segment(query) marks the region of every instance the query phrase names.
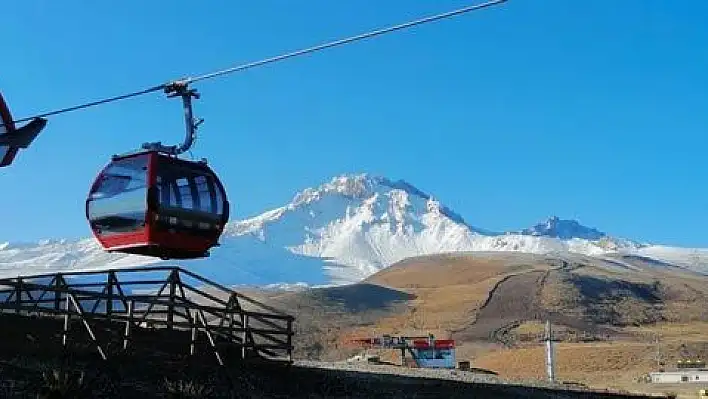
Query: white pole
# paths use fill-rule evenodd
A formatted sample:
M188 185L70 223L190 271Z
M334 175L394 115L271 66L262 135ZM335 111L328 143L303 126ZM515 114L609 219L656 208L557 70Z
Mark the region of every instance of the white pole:
M551 322L547 319L546 328L546 368L548 380L550 383L554 382L554 354L552 338Z

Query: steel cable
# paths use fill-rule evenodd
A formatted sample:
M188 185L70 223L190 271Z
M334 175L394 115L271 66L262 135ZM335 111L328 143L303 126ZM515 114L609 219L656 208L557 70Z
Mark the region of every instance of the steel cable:
M43 118L126 99L162 90L176 84L188 84L268 64L303 55L377 36L391 32L463 14L503 3L509 0L495 0L439 14L422 18L409 22L373 31L307 48L273 57L225 69L194 77L179 80L130 93L69 107L15 120L12 123L26 122L38 118ZM0 122L0 128L6 125Z

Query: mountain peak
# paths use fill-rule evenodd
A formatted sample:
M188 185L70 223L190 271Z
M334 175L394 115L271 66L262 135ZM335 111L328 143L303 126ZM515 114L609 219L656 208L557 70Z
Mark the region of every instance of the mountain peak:
M395 181L385 177L366 173L357 173L355 174L343 174L332 177L329 181L315 188L308 188L297 193L294 197L293 204L306 203L319 198L325 194L338 194L346 197L362 199L371 195L383 186L387 189L398 189L428 200L430 196L406 181L402 180Z
M541 222L529 228L522 230L521 234L527 235L542 236L564 239L580 238L590 240L598 240L607 236L604 232L582 225L578 221L570 219L562 219L554 215Z
M416 197L426 202L427 211L442 215L457 223L464 225L476 231L481 231L467 224L461 216L445 206L440 201L404 180L393 180L383 176L374 175L367 173L353 173L334 176L330 181L323 184L316 188L308 188L297 193L288 208L296 208L313 203L331 195L339 196L350 199L360 200L369 199L376 195L393 192L401 192L408 196ZM397 198L401 204L407 201L394 193L392 198Z
M358 174L345 174L333 177L330 181L323 184L316 188L307 188L297 193L294 197L291 203L294 206L307 204L320 199L325 195L330 194L335 194L350 198L355 198L359 199L364 198L370 195L375 191L375 187L383 178L376 176L372 176L366 173Z

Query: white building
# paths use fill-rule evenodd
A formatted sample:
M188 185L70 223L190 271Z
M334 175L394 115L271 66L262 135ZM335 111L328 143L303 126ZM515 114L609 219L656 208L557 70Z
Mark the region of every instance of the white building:
M653 383L708 383L708 369L686 369L684 370L654 372L650 373L651 381Z

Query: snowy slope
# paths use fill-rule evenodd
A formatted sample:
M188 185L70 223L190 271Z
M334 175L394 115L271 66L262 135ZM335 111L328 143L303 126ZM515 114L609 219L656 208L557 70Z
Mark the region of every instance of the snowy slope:
M336 177L317 188L309 188L297 193L289 204L249 219L231 222L222 239L222 246L214 250L211 258L177 263L228 284L250 284L301 283L312 284L345 283L358 281L393 263L411 256L456 251L510 251L542 254L557 253L572 253L598 257L615 253L642 255L708 273L708 251L650 245L613 237L593 228L586 227L575 221L552 217L534 226L514 232L494 233L469 224L460 216L430 196L405 182L362 174ZM67 269L89 269L176 262L163 262L148 258L105 253L90 239L73 242L51 241L35 244L0 244L0 275L13 275Z
M103 252L93 239L83 239L78 241L58 240L44 240L38 243L0 243L0 277L11 276L22 274L37 274L69 269L78 270L101 268L117 268L131 266L140 266L155 261L150 258L116 256Z

